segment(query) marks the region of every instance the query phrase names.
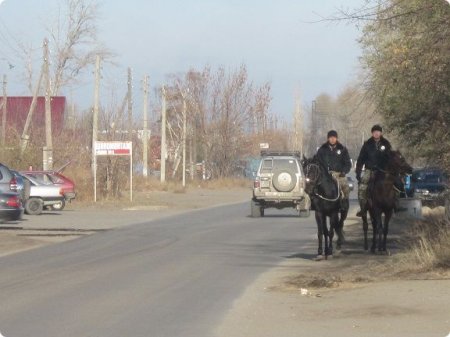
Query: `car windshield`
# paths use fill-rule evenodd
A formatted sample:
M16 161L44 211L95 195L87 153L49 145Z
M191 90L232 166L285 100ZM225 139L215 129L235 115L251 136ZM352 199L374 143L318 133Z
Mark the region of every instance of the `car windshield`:
M285 158L284 159L270 158L265 158L262 163L261 172L262 173L270 173L274 170L288 170L292 172L298 173L298 167L296 161L297 160Z

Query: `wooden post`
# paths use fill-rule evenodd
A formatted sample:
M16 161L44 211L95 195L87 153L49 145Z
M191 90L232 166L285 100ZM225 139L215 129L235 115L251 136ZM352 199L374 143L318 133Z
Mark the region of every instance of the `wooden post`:
M160 175L160 179L161 183L165 183L166 177L166 156L167 152L166 147L166 95L165 88L163 85L162 90L162 98L161 119L161 160Z
M7 111L7 76L3 74L3 91L2 110L2 119L1 142L2 146L5 146L6 138L6 131Z
M97 55L96 58L95 76L94 97L93 120L92 143L92 168L94 180L94 202L98 201L97 200L96 185L96 177L97 163L95 149L95 143L97 140L98 126L99 104L99 98L100 76L100 55Z
M187 118L187 106L185 97L183 95L183 123L182 138L183 142L182 149L183 152L182 157L182 171L183 169L182 176L182 186L185 187L186 185L186 148Z
M32 120L32 117L36 108L37 103L37 99L41 85L44 72L44 63L43 63L40 75L38 81L37 85L35 88L33 95L32 101L29 109L24 127L21 138L21 154L22 156L28 146L29 138L28 132L29 130L30 124Z
M149 139L148 134L148 76L145 76L144 79L143 90L144 88L144 100L143 105L144 103L143 112L143 175L144 177L148 177L148 143Z
M130 66L128 69L128 79L127 83L128 87L128 95L127 93L128 101L128 126L129 138L131 142L132 140L132 133L133 127L132 122L133 124L132 117L132 107L133 103L132 98L132 74Z
M51 170L53 167L53 159L52 136L52 123L51 100L50 73L49 68L49 60L48 39L44 39L44 70L46 86L45 97L45 127L46 145L43 150L43 170Z

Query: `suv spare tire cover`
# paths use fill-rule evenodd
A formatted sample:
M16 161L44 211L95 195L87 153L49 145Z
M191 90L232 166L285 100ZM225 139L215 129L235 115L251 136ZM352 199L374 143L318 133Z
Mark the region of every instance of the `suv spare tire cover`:
M296 173L288 169L281 169L283 170L278 170L273 172L272 184L276 189L277 190L281 192L289 192L293 190L297 183L297 178Z

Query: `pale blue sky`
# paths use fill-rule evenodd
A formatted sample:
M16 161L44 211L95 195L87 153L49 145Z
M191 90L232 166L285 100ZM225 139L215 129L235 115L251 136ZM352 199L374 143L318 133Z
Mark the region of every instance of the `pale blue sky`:
M327 16L342 7L349 8L361 6L365 0L282 0L278 1L260 0L239 1L233 0L167 0L161 1L149 0L110 1L100 0L99 38L105 45L116 53L118 68L106 64L103 69L105 81L123 82L119 90L126 91L126 69L129 65L133 68L136 110L140 109L140 81L147 73L150 77L152 86L158 86L163 83L167 74L184 72L192 67L201 69L206 65L236 69L243 63L247 65L250 79L259 85L266 81L271 82L273 99L271 110L286 119L290 118L294 105L294 93L300 87L303 103L307 104L319 94L325 92L335 95L357 74L360 50L356 40L360 33L353 25L325 23L306 23L320 19L318 15ZM45 34L43 28L47 13L56 13L58 0L5 0L0 6L0 74L6 73L11 83L10 94L29 94L20 81L23 65L18 63L9 45L12 41L12 35L18 36L20 40L38 48ZM74 90L75 97L86 107L91 103L92 81L86 77L84 83ZM9 69L8 63L15 64L15 68ZM37 61L41 52L37 49L36 56ZM104 96L108 89L103 87Z

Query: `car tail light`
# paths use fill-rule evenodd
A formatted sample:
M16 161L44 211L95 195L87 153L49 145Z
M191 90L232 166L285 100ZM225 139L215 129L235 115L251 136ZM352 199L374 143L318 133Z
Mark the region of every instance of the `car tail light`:
M7 201L6 204L11 207L16 207L16 208L21 206L21 202L18 196L12 196L14 197L10 197Z
M10 190L15 191L17 191L18 187L17 181L16 177L13 177L10 181Z
M60 195L63 196L64 196L65 193L63 188L61 188L59 192Z
M254 182L254 188L260 188L260 181L259 177L257 177Z

